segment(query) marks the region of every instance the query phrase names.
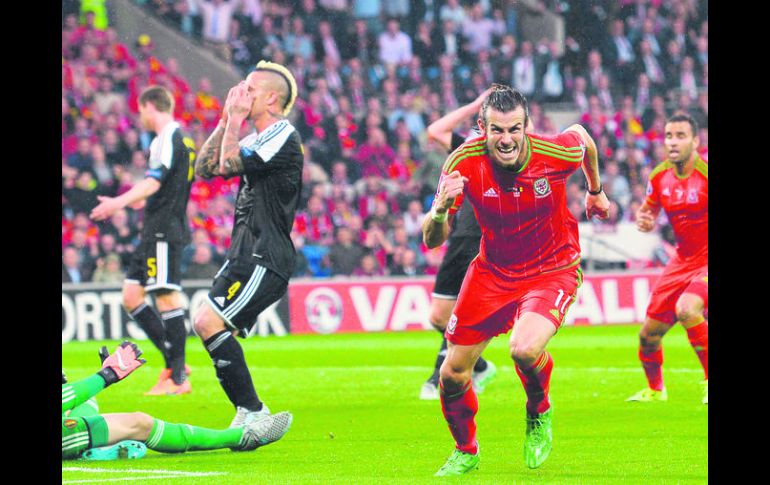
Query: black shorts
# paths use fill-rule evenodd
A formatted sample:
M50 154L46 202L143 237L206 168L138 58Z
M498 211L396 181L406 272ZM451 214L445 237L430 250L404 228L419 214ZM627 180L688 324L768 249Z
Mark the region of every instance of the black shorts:
M127 271L125 282L138 284L144 287L145 291L150 292L160 290L170 290L181 291L181 255L185 244L162 241L153 241L149 242L141 241L138 247L131 256Z
M460 237L450 241L447 251L437 274L432 295L434 298L451 299L457 299L464 277L470 263L476 256L479 250L479 238L472 237L468 238L464 237Z
M260 313L283 296L288 288L288 281L273 271L256 263L257 261L227 260L214 278L213 286L208 295L208 302L213 309L225 322L230 328L241 330L239 336L245 337L256 322Z

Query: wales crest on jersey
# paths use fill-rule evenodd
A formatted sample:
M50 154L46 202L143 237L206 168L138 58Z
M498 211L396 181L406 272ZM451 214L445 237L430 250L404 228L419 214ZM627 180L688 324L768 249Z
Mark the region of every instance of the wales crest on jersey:
M551 191L551 188L548 179L544 177L535 180L533 186L536 198L546 197Z

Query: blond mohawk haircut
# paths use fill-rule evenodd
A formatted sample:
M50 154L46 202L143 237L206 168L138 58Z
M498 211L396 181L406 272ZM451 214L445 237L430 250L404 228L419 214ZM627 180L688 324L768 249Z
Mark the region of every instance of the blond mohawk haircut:
M282 115L287 116L291 110L296 99L298 91L297 85L294 77L286 67L280 64L262 60L256 65L256 71L266 71L273 72L281 76L286 81L289 91L288 96L284 103L282 111Z

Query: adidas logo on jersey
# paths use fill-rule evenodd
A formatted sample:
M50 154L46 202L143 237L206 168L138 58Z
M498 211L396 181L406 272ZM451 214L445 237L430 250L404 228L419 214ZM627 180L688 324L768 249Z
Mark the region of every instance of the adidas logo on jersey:
M498 193L496 192L494 188L490 187L488 190L483 193L483 196L486 197L499 197Z
M214 297L214 301L220 306L224 306L225 297L219 296L218 297Z

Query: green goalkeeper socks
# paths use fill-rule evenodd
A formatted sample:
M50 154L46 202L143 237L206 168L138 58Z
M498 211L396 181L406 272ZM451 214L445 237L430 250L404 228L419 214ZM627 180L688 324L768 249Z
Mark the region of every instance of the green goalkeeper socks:
M230 428L222 430L215 430L184 424L168 423L155 418L152 430L146 442L147 447L155 451L167 453L178 453L187 451L210 450L225 448L238 448L243 432L243 428Z

